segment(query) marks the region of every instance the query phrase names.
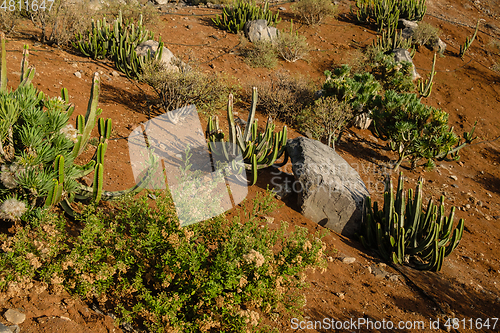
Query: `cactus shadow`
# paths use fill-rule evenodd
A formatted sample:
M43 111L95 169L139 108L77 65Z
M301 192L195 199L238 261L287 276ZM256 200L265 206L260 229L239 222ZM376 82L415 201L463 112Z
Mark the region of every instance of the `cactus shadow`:
M386 165L394 163L395 162L381 152L391 152L387 147L366 139L359 136L353 131L350 130L345 133L349 133L352 136L349 138L345 138L345 134L340 142L336 146L336 150L338 149L347 152L356 157L362 160L376 164L380 164L381 162Z
M102 103L115 103L123 105L133 111L144 114L148 114L149 110L147 101L154 100L153 96L148 95L144 92L139 92L128 90L106 82L101 80L101 89L99 97L99 101Z

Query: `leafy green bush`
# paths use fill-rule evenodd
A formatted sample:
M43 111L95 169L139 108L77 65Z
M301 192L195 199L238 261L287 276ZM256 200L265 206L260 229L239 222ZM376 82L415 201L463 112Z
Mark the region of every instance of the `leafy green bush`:
M297 33L299 32L293 32L293 21L289 32L284 30L279 33L276 43L276 48L278 52L285 61L290 62L294 62L298 60L302 59L308 55L309 51L309 47L305 37Z
M248 49L243 49L242 54L245 59L245 61L249 66L254 67L275 68L278 62L277 51L275 45L268 41L259 41L255 43L254 42L252 47Z
M372 74L378 82L380 82L384 90L393 90L399 92L411 92L415 90L415 85L412 79L413 64L406 61L396 62L392 54L387 55L382 53L379 53L370 65Z
M72 214L70 203L76 199L98 201L102 198L111 198L120 193L102 191L104 157L111 131L111 119L96 119L102 110L97 108L100 81L97 72L94 76L89 104L85 117L78 115L75 128L67 122L75 107L68 103L68 93L66 89L62 89L62 98L48 98L34 87L31 82L35 74L34 68L28 68L28 50L26 45L23 56L21 71L21 82L15 91L7 91L6 68L5 39L0 35L2 49L0 74L0 160L1 166L0 183L0 199L3 203L0 209L0 218L18 220L26 210L25 202L34 207L43 205L47 207L60 203L68 213ZM86 165L80 166L73 162L84 150L96 123L98 124L99 144L93 158ZM76 181L94 171L94 181L91 187L85 186Z
M330 96L328 97L323 97L315 101L315 104L303 110L297 117L296 121L299 125L299 129L304 132L310 132L316 139L326 139L328 146L334 147L335 142L339 140L343 131L353 118L352 111L347 103L338 101L335 97Z
M89 205L78 219L84 227L77 236L71 236L66 232L64 220L52 213L45 212L38 218L31 217L30 223L15 235L0 234L0 289L11 291L28 284L33 279L52 289L65 289L88 300L97 300L104 307L116 314L119 322L132 322L154 332L178 331L183 332L215 331L220 332L246 332L261 322L262 318L276 319L286 316L286 310L297 313L303 304L303 293L298 289L305 287L305 269L310 268L325 268L324 251L326 247L320 234L309 235L307 229L298 227L292 233L285 222L276 230L260 225L261 215L273 208L270 190L263 196L256 196L251 212L244 211L230 222L222 216L184 228L180 228L171 196L157 193L155 208L151 208L146 195L121 201L109 212L97 211Z
M381 86L372 74L366 72L352 75L350 66L346 65L342 65L341 67L334 69L333 73L329 71L324 71L327 78L324 84L323 84L324 96L334 96L339 102L343 102L349 104L353 110L354 116L370 111L375 97L380 90Z
M388 89L384 95L376 97L372 114L374 135L389 142L390 148L398 153L398 159L395 168L397 169L402 162L407 159L411 162L411 167L414 168L421 159L427 159L427 168L434 168L434 159L444 159L450 154L454 159L458 159L456 152L474 140L473 135L474 127L470 133L464 133L465 143L460 144L459 139L448 126L448 114L442 110L422 104L416 94L398 93Z
M280 22L279 13L275 15L270 11L268 2L265 3L264 7L260 7L253 2L247 2L243 0L237 0L235 4L229 7L225 7L221 16L217 15L215 19L212 19L213 23L219 28L228 30L228 31L236 34L243 29L246 22L261 19L267 20L268 26L274 26Z
M300 0L293 5L292 6L292 10L301 17L301 18L306 24L311 25L319 24L325 17L332 16L336 15L338 8L329 0Z
M265 114L289 124L293 124L297 115L308 105L313 101L314 88L306 79L299 77L294 77L282 71L276 71L269 76L269 78L255 82L251 85L257 87L259 93L258 106L258 110Z
M401 173L399 178L397 191L394 197L391 178L386 179L384 194L384 203L380 210L376 201L372 209L371 198L367 198L365 204L361 240L365 248L372 248L376 250L382 259L399 264L411 263L416 269L440 271L444 258L450 254L458 245L462 237L464 229L464 221L462 218L452 233L455 206L451 210L449 216L445 216L444 201L444 196L441 197L439 206L435 206L430 198L426 212L422 207L422 180L419 180L413 199L413 190L409 190L406 196L403 189L403 174Z
M141 81L146 83L153 88L157 95L163 108L167 111L174 110L189 104L194 104L206 113L212 113L216 110L222 109L227 101L228 87L218 75L211 74L207 74L195 69L177 71L166 70L162 65L157 62L150 62L144 66L143 73L140 77Z

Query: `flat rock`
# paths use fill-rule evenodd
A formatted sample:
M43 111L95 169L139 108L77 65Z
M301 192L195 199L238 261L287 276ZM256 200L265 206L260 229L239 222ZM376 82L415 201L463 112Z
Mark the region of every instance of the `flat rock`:
M351 264L355 262L356 260L356 258L352 257L344 257L342 260L343 263L346 264Z
M7 326L1 323L0 324L0 333L12 333L12 330Z
M4 314L5 319L11 323L17 325L18 325L24 322L26 318L26 315L23 313L17 310L13 309L8 309Z
M339 155L331 148L318 141L302 137L288 140L286 150L291 159L294 176L298 182L294 187L294 191L298 192L298 205L302 214L314 222L348 237L353 237L361 224L362 210L364 199L370 194L357 172Z
M392 50L392 52L394 55L394 60L397 62L403 62L403 61L411 63L413 68L412 69L412 80L415 80L421 77L416 71L416 70L409 52L405 49L399 48Z

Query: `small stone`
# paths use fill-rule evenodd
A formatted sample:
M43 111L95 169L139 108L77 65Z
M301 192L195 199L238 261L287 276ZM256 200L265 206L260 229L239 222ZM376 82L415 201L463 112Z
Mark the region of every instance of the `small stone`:
M478 201L476 204L477 206L482 207L483 205L482 201Z
M400 282L400 276L396 274L389 276L389 280L392 282Z
M10 329L12 333L20 333L20 327L17 325L13 325L9 326L9 328Z
M458 185L454 184L450 185L455 188L458 188Z
M342 300L346 299L345 298L345 293L339 292L337 292L336 295L337 296Z
M112 70L111 75L115 77L119 77L120 75L117 71L113 71Z
M157 196L151 193L147 195L149 196L148 197L154 200L156 200L157 197L155 197Z
M352 257L346 257L342 259L342 262L345 264L351 264L355 262L356 260L356 258Z
M187 25L186 27L187 29L191 29L194 27L191 25Z
M368 266L367 269L368 269L368 273L371 274L372 273L372 269L371 266Z
M271 224L273 223L275 219L274 217L264 216L265 219L267 223Z
M73 63L72 66L72 67L77 68L78 66L78 64L77 63Z
M451 175L450 178L456 181L458 180L458 177L454 175Z
M81 78L82 76L80 72L75 72L74 74L77 78Z
M286 11L286 8L284 7L279 7L278 9L282 11Z
M20 324L24 322L26 318L26 315L14 309L8 309L4 314L5 319L10 322L16 325Z
M12 333L12 331L9 327L4 325L5 324L0 323L0 333Z
M459 163L459 165L463 167L464 165L465 164L461 161L457 162Z
M334 262L332 261L334 260L332 256L330 256L326 259L330 262Z
M466 209L470 209L471 207L471 205L470 204L466 204L465 207Z

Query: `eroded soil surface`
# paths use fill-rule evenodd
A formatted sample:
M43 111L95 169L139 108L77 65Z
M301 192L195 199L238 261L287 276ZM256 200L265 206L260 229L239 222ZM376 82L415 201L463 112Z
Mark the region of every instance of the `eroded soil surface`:
M407 268L394 268L385 265L372 253L363 249L360 243L331 232L326 238L330 259L326 273L309 272L310 289L305 290L307 301L302 320L320 321L324 318L347 321L363 318L375 321L407 322L401 331L435 332L448 329L443 325L450 318L466 319L452 332L500 331L500 322L495 327L476 329L475 322L500 317L500 169L500 74L489 68L496 62L500 62L500 55L490 43L500 39L500 3L496 0L481 1L453 0L429 0L426 21L442 30L441 38L449 45L443 57L438 58L433 91L426 103L443 109L450 114L450 122L458 134L469 130L476 120L478 139L460 153L460 162L440 162L436 170L431 172L403 170L407 179L406 188L414 187L419 176L425 179L424 198L446 196L447 207L457 206L456 219L465 218L466 224L463 239L459 246L445 261L441 273L420 272ZM61 87L66 87L76 108L71 121L79 114L85 114L93 72L101 71L102 81L99 105L104 111L102 115L113 119L114 131L106 156L105 190L125 189L134 183L125 139L136 126L151 117L148 100L155 99L154 93L145 85L138 85L125 77L112 75L114 69L111 63L89 60L70 51L41 45L26 35L10 37L7 55L10 83L17 85L23 44L30 44L30 64L36 66L37 72L34 82L39 89L52 96L59 95ZM265 80L273 71L266 69L254 69L245 64L239 53L240 37L216 29L209 20L221 10L190 7L178 7L163 13L154 28L174 54L195 56L205 71L224 73L243 86L255 80ZM22 332L79 332L122 332L122 328L114 327L111 316L96 312L92 305L74 299L66 293L35 293L33 288L28 292L19 291L18 296L0 295L0 313L9 308L21 308L27 315L27 319L20 327ZM297 26L312 48L308 60L291 63L280 62L276 70L285 70L291 75L303 75L317 82L324 80L323 72L349 60L358 48L370 44L377 34L368 27L358 25L348 17L350 1L344 0L338 4L341 14L337 21L331 18L317 27ZM374 138L368 130L350 130L336 149L360 174L375 200L381 200L384 167L396 157L384 148L385 143ZM304 226L313 231L323 228L298 214L295 204L296 197L287 197L282 208L272 214L276 221L287 220L293 225ZM457 56L459 45L472 34L478 18L485 18L477 38L463 61ZM424 76L430 72L433 53L420 47L414 59L418 72ZM272 177L269 171L262 171L257 185L250 188L250 198L266 188ZM273 10L283 7L281 29L287 28L293 15L288 3L274 6ZM283 332L291 332L298 326L285 320L269 323ZM365 326L337 331L378 331ZM410 329L409 324L422 320L426 328ZM307 332L323 332L328 330L323 328L301 330ZM344 263L346 257L356 259L351 263ZM26 22L25 31L35 31ZM301 135L291 130L290 138ZM288 164L281 170L291 172ZM81 79L73 74L81 71ZM0 322L8 324L1 316Z

